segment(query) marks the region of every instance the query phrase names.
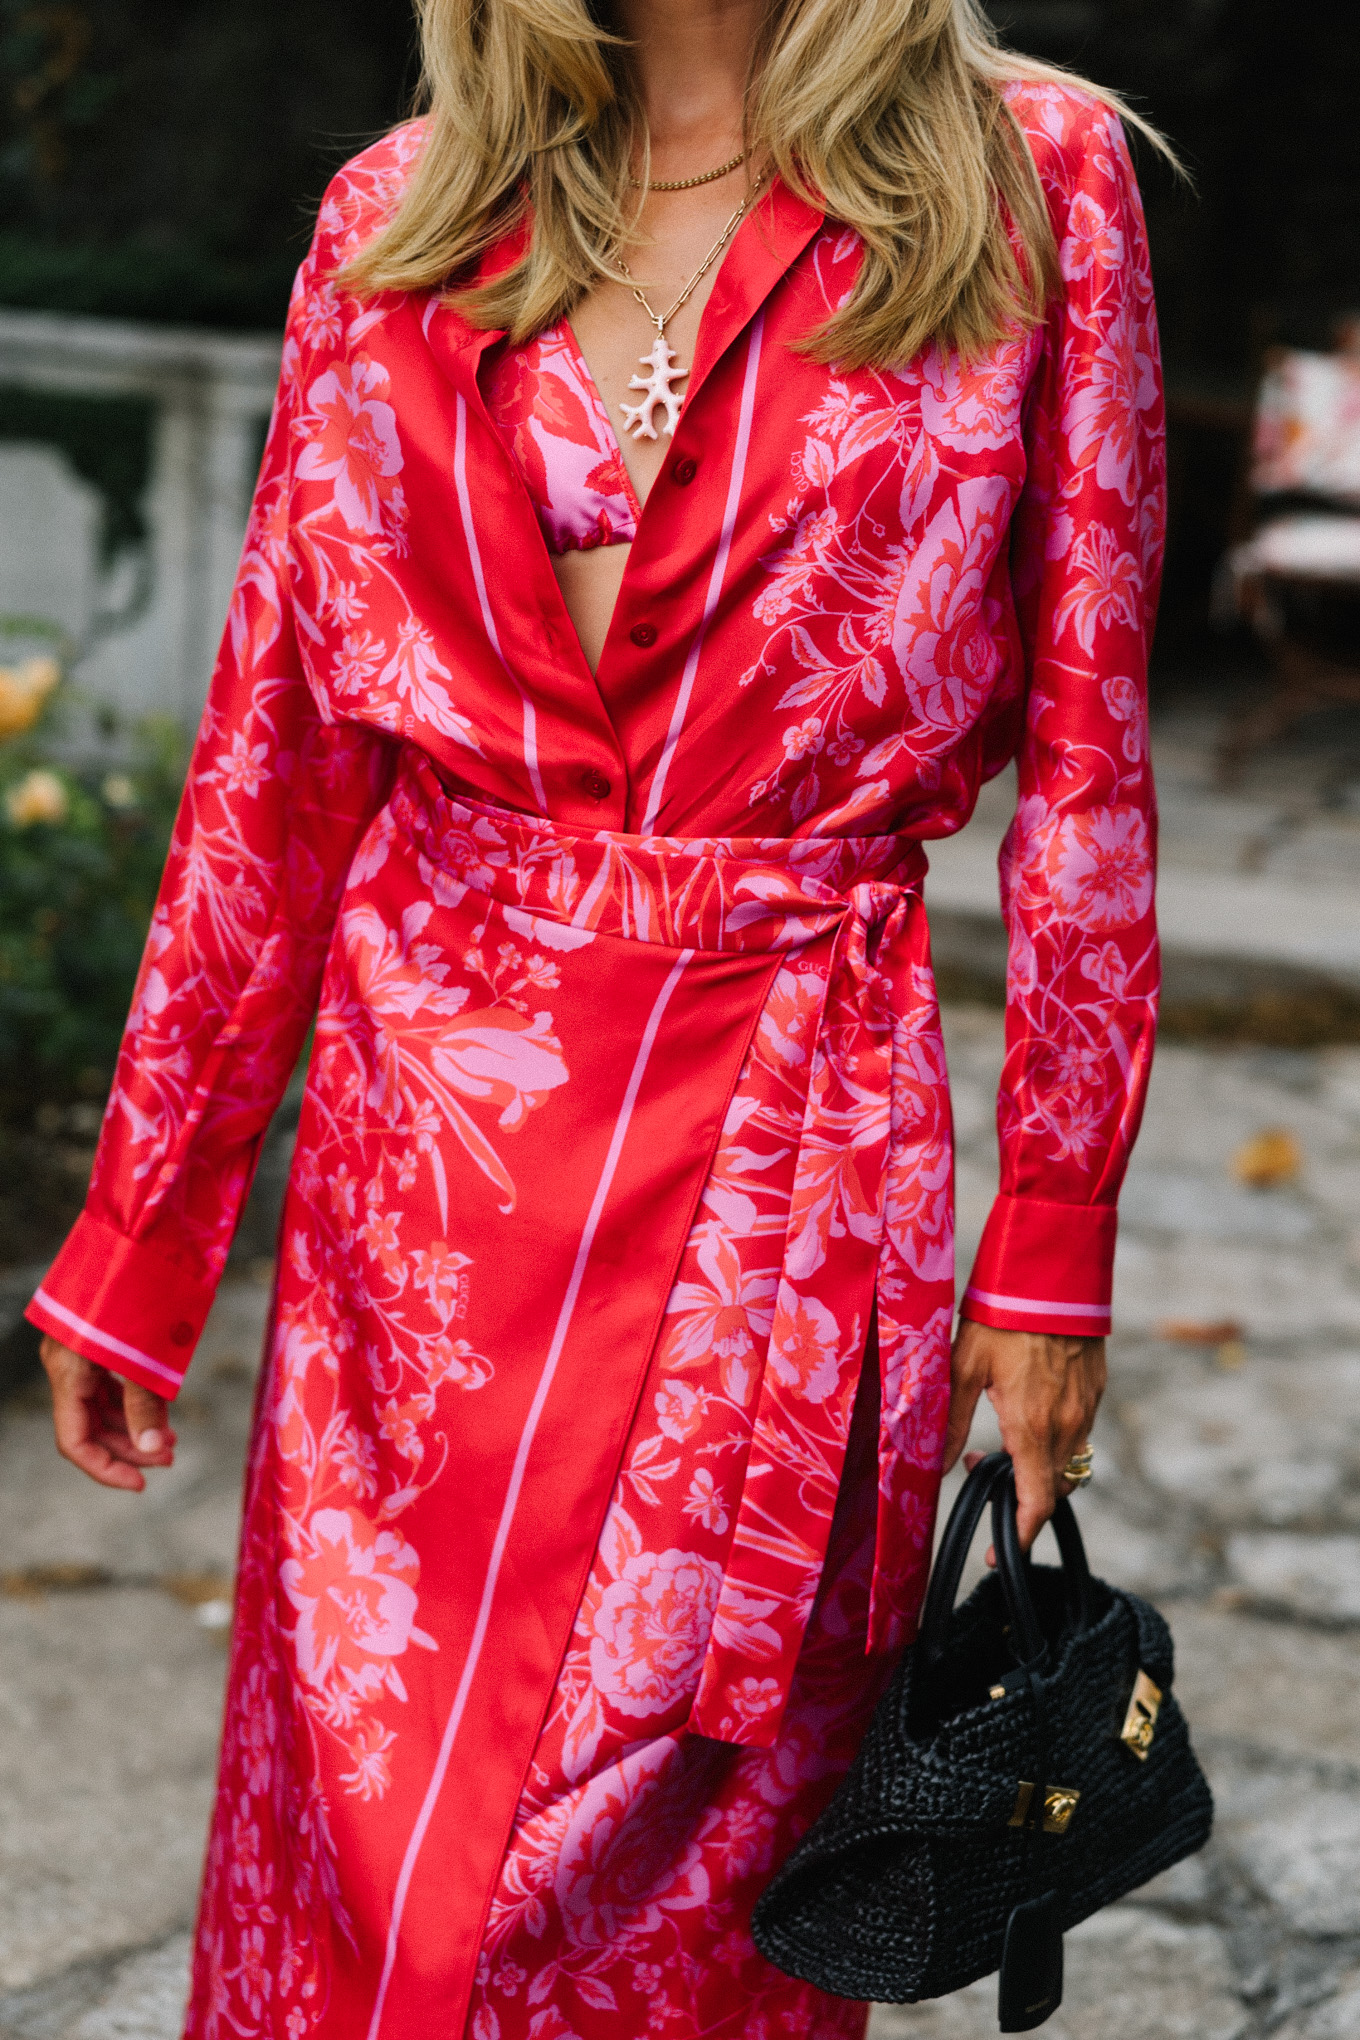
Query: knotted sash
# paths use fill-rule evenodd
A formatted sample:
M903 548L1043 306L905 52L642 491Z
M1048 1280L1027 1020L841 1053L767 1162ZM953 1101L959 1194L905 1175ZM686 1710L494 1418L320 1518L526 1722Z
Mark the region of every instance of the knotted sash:
M768 972L744 974L745 995L727 1014L749 1043L780 962L805 961L826 985L808 1063L808 1087L771 1334L730 1551L690 1726L698 1733L762 1748L773 1745L820 1578L875 1301L881 1376L879 1515L869 1647L891 1647L909 1634L926 1577L947 1399L948 1341L953 1302L951 1161L947 1085L921 888L927 864L919 842L896 838L665 839L600 831L588 836L447 793L422 753L408 752L390 805L394 825L418 847L421 873L437 901L479 894L516 937L540 940L577 998L590 999L592 935L674 951L677 967L721 957L769 958Z

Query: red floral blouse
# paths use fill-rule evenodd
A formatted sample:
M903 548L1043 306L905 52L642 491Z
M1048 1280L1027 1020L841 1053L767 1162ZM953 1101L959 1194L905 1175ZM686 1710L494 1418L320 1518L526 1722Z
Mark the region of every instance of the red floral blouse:
M1011 89L1046 184L1067 290L1042 328L999 344L971 367L930 350L899 371L825 369L793 349L846 296L859 258L856 238L777 187L740 229L707 305L670 463L645 505L598 674L590 674L564 608L524 483L483 403L476 365L499 336L473 329L435 295L356 306L332 276L394 202L420 138L412 126L358 158L331 188L292 303L280 396L236 596L99 1151L87 1214L45 1286L51 1330L164 1386L182 1375L223 1263L261 1136L303 1043L350 858L389 786L393 741L418 742L451 781L482 799L581 828L709 837L949 836L966 823L981 783L1018 754L1020 802L1000 860L1010 951L1006 1062L998 1104L1003 1181L967 1290L969 1314L993 1324L1098 1333L1108 1328L1117 1195L1141 1111L1153 1039L1158 960L1153 913L1154 799L1145 732L1145 671L1163 538L1163 416L1152 292L1136 186L1118 123L1073 91Z

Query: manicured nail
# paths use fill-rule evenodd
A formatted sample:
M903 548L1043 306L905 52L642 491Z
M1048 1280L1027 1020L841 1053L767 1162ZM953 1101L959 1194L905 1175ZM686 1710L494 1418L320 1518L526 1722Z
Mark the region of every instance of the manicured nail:
M138 1449L146 1454L154 1454L160 1451L163 1445L163 1435L161 1431L154 1429L148 1429L139 1435L137 1442Z

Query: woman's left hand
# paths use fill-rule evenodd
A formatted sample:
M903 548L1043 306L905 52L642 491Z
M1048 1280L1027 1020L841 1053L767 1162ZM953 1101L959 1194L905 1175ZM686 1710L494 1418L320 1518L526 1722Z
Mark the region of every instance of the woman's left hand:
M1005 1448L1013 1460L1018 1504L1017 1518L1021 1544L1027 1550L1052 1512L1058 1497L1073 1492L1073 1483L1062 1478L1062 1469L1074 1453L1086 1447L1107 1378L1105 1340L999 1329L962 1319L952 1351L951 1398L944 1464L947 1473L964 1448L979 1398L985 1390L996 1411Z

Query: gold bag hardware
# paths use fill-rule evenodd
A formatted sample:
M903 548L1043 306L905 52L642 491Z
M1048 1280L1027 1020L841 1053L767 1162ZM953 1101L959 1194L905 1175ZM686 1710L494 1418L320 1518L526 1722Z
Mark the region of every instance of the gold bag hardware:
M1155 1727L1163 1695L1160 1690L1141 1668L1137 1675L1119 1738L1139 1761L1146 1761L1154 1737Z
M1043 1831L1060 1835L1066 1833L1081 1795L1079 1789L1060 1786L1047 1786L1044 1793ZM1010 1827L1023 1828L1029 1824L1030 1809L1035 1789L1034 1782L1021 1779L1018 1783L1017 1796L1014 1809L1008 1823Z

